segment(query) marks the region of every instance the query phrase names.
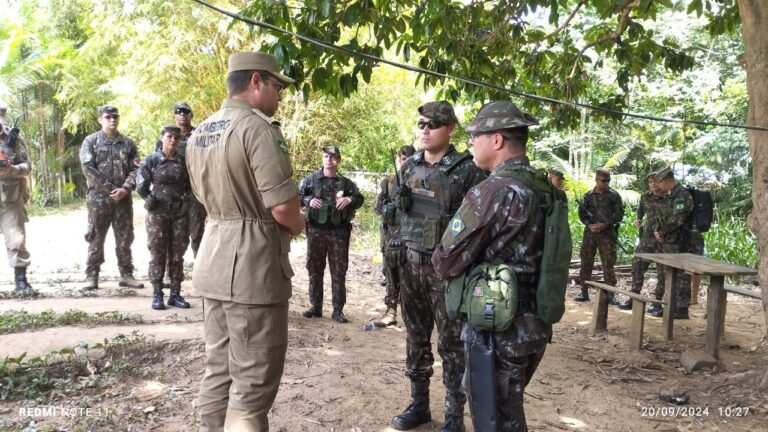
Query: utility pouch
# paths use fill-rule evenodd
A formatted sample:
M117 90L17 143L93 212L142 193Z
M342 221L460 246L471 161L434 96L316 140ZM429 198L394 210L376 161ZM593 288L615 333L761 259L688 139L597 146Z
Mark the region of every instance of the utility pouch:
M328 204L323 203L319 209L310 208L310 219L320 224L324 224L328 222L328 218L329 208Z
M422 243L423 247L429 250L433 249L437 246L437 242L441 237L443 233L438 233L438 221L431 219L425 218L422 223Z
M386 265L390 267L395 268L399 267L406 261L405 250L404 246L401 240L390 240L385 252L385 261Z
M506 264L491 264L483 263L472 269L465 281L463 302L467 317L467 321L474 329L498 332L508 331L512 326L518 306L518 283L516 275L512 269Z
M382 215L382 219L385 225L389 226L393 226L397 225L396 215L397 211L396 205L388 204L383 207Z
M327 206L329 214L330 217L329 217L331 225L336 226L340 225L342 222L342 212L329 204Z
M90 243L90 242L94 240L95 236L95 224L90 224L90 222L87 226L87 230L85 235L84 236L85 241Z

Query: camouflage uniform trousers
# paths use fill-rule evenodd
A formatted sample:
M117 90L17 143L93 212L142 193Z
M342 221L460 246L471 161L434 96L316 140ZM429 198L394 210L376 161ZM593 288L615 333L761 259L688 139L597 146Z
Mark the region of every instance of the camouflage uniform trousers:
M528 430L524 411L524 393L544 355L546 348L546 340L523 345L514 345L516 337L512 331L492 333L495 347L495 358L496 406L496 432L524 432ZM466 324L461 339L465 341L465 349L468 353L471 343L482 333ZM478 425L474 427L477 432L481 430ZM465 385L471 385L465 377Z
M6 247L8 260L10 267L22 267L27 268L30 264L30 254L26 247L26 237L25 224L28 220L26 211L20 199L14 203L4 203L0 204L0 230L3 234Z
M345 282L348 265L348 256L350 237L349 229L345 228L333 229L325 229L307 226L307 262L306 266L309 276L309 292L310 302L313 307L321 309L323 302L323 277L327 259L329 265L332 284L332 304L334 309L341 312L346 302L346 293Z
M403 278L402 274L404 271L407 262L405 256L405 245L398 248L385 247L383 251L383 272L386 278L386 293L384 301L388 308L396 308L399 301L402 282Z
M463 322L450 320L446 314L445 293L447 282L439 278L430 263L419 263L409 260L402 275L400 299L402 315L406 330L406 376L413 382L428 382L433 373L434 356L432 351L431 336L435 325L438 333L437 350L442 360L443 372L443 383L446 388L445 408L447 413L461 412L467 399L461 383L465 367L464 348L460 338L460 334ZM427 262L430 255L425 255Z
M205 207L193 195L191 198L188 214L188 218L189 236L194 257L198 251L204 232L207 214Z
M635 257L633 260L632 269L632 273L631 291L637 293L641 293L644 283L644 276L652 262ZM661 249L658 242L653 237L641 236L640 241L634 252L637 253L659 253ZM657 270L657 285L659 278Z
M166 261L170 282L175 283L180 283L184 280L183 261L183 256L189 244L188 222L186 214L178 215L162 212L149 212L146 217L146 226L148 238L148 246L151 256L148 273L149 280L153 283L161 283L166 269Z
M118 202L114 202L106 195L90 190L87 195L88 228L84 239L89 243L86 270L87 274L97 273L104 261L104 242L108 231L111 225L115 237L116 253L119 268L121 275L128 275L133 273L131 246L134 240L133 211L131 195Z
M691 300L691 276L684 271L679 269L675 271L675 277L673 281L675 288L675 303L677 308L688 308ZM669 243L660 243L660 253L683 253L688 252L689 247L687 243L683 245L677 242ZM662 299L664 295L666 284L666 276L667 270L666 266L659 265L659 282L655 294L656 299Z
M594 234L589 231L585 225L583 239L580 252L581 265L580 272L581 287L585 287L584 283L592 279L595 255L599 249L603 270L604 280L607 285L616 286L617 281L614 269L617 257L616 246L610 236L615 236L616 232L609 228L600 233Z

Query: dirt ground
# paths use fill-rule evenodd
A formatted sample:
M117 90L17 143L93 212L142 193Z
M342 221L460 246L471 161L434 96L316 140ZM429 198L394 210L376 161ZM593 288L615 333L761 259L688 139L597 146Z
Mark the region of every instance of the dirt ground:
M760 341L764 322L756 300L730 297L719 368L688 374L678 361L685 350L704 347L706 292L703 288L699 306L692 306L690 320L675 322L674 341L664 342L661 337L661 320L647 316L643 349L637 353L627 349L631 313L610 308L607 334L589 335L593 302L575 303L570 300L577 292L574 286L569 290L566 316L555 327L553 341L526 392L526 410L530 431L766 431L768 399L754 391L755 370L765 371L768 353ZM28 400L0 401L0 430L195 431L194 404L205 363L200 300L188 295L194 306L189 310L151 311L148 287L129 294L117 289L117 273L112 243L107 243L107 260L102 271L105 281L95 297L86 297L77 289L83 278L85 213L83 209L64 214L33 218L28 226L30 250L34 259L29 279L42 296L34 300L0 299L0 311L23 308L29 311L78 309L92 312L112 310L143 315L144 323L132 326L64 327L0 335L0 356L37 355L85 342L93 343L135 330L149 338L139 360L142 372L99 381L97 385L59 394L43 405L60 409L51 416L28 411L36 402ZM304 242L294 242L291 257L296 274L289 316L289 349L281 387L270 415L271 431L328 431L389 432L388 421L408 405L409 385L404 375L405 333L402 325L366 332L362 326L385 311L378 258L362 253L351 253L347 286L349 324L340 325L330 320L329 293L323 319L303 319L299 313L308 305ZM135 206L136 239L133 249L138 278L146 280L148 258L142 208ZM444 413L440 363L437 354L431 404L433 422L414 430L438 431ZM662 385L673 385L687 392L691 400L680 409L659 400L658 393ZM0 265L0 291L10 292L12 270ZM63 408L91 408L76 414L64 415ZM464 422L472 432L468 411Z

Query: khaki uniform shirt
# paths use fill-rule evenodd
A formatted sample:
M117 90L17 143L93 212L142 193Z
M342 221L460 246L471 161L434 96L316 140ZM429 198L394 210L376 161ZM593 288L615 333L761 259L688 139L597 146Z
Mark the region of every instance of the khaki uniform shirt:
M277 122L242 101L227 98L219 110L197 127L189 141L186 151L186 161L193 192L207 210L208 218L204 235L196 259L193 280L194 291L202 297L247 304L273 304L287 301L291 295L291 278L293 274L288 258L291 236L276 223L269 209L296 197L299 191L294 181L285 143Z

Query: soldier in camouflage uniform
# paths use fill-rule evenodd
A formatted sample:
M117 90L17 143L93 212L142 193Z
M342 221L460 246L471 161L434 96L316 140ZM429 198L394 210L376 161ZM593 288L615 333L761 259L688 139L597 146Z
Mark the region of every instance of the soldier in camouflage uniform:
M198 250L203 236L207 214L205 208L193 194L190 194L190 199L188 215L188 220L190 243L195 257ZM191 122L193 117L193 113L190 106L185 101L179 101L174 106L174 118L177 127L181 129L180 143L177 151L177 155L184 164L185 159L187 143L195 129ZM162 140L157 140L155 151L162 151Z
M30 254L26 247L26 237L25 224L28 220L25 205L31 197L27 179L31 171L31 166L24 141L14 133L15 138L11 138L12 131L6 124L7 105L0 101L0 186L0 230L3 234L6 246L9 265L14 269L14 275L15 291L19 293L29 292L32 288L27 281L26 272L30 262ZM10 138L15 142L9 142Z
M637 213L637 219L635 222L635 226L639 234L639 241L634 253L657 253L661 251L659 245L654 238L652 226L660 213L661 209L666 205L667 199L666 194L662 193L660 185L655 179L656 173L650 173L647 178L649 190L641 195ZM640 293L643 287L644 281L644 275L650 266L650 262L635 257L633 261L632 272L631 292ZM631 298L617 307L623 310L631 310L633 302Z
M557 198L567 203L567 197L565 192L563 188L564 175L561 171L553 169L548 170L548 177L551 183L555 188L555 193L557 194Z
M137 192L145 201L145 207L147 211L146 226L148 237L148 247L151 254L148 275L153 287L152 308L158 310L166 309L163 303L163 286L162 282L167 262L170 279L170 294L167 305L182 308L191 307L180 295L181 283L184 277L183 268L183 255L189 243L187 213L189 205L190 184L185 163L177 152L182 132L180 128L175 126L165 126L161 133L163 145L162 149L147 157L140 167L137 179Z
M140 160L136 146L131 139L118 132L119 114L117 108L110 106L101 106L99 110L99 121L102 126L101 131L88 135L82 144L79 154L83 173L87 180L88 227L85 239L89 244L86 266L86 280L85 289L98 289L98 277L101 265L104 261L104 243L107 231L112 226L115 237L117 259L121 276L119 285L123 287L143 288L143 284L139 283L133 276L133 269L131 246L134 239L133 212L131 193L135 186L135 180Z
M302 314L306 318L322 317L323 287L323 276L327 258L330 269L332 284L332 302L333 308L332 319L339 323L348 323L343 311L346 300L345 282L348 263L348 254L352 220L355 214L355 210L362 206L364 199L357 187L352 181L338 173L338 166L341 160L340 150L334 146L327 146L322 149L324 168L302 179L299 185L299 193L301 205L306 208L307 260L307 268L309 275L309 294L311 307Z
M383 272L386 278L386 294L384 300L387 310L383 316L373 322L378 328L396 324L396 314L400 293L401 278L400 274L406 263L404 249L400 235L400 217L402 212L398 208L398 181L393 173L383 180L380 185L380 192L377 196L374 211L382 217L380 228L380 246L383 258ZM411 156L415 153L415 147L409 145L399 148L397 164L398 168Z
M466 129L471 135L475 163L483 170L491 170L490 177L470 190L432 257L435 270L442 278L456 277L469 271L473 264L503 260L517 275L519 300L513 326L506 332L490 332L476 329L465 322L462 334L466 352L479 339L492 338L495 346L496 429L492 431L487 424L489 419L481 419L472 411L474 430L486 432L511 432L527 430L523 402L524 392L544 354L546 345L551 338L552 327L536 317L535 300L544 242L544 213L537 208L536 192L516 179L497 175L501 170L513 165L531 167L525 153L529 126L538 124L538 120L521 111L511 101L496 101L485 105ZM484 394L483 389L474 390L469 368L465 374L465 385L473 390L471 394ZM518 244L512 256L504 252L509 244ZM490 402L471 400L470 409L475 409L481 403Z
M391 424L396 430L409 430L432 420L429 405L429 384L434 362L431 343L431 334L436 325L438 333L437 349L442 359L443 371L443 382L446 387L445 418L441 431L463 431L463 413L466 396L460 382L464 369L464 355L460 337L460 322L449 320L446 314L444 295L447 283L435 273L430 257L447 226L469 189L487 177L472 161L472 156L467 152L459 152L449 143L458 122L451 104L445 101L427 103L418 109L420 115L417 124L422 149L407 160L402 167L401 178L403 187L399 193L403 213L401 221L401 236L406 247L407 266L401 286L401 310L407 333L406 375L411 381L412 402L405 411L392 419Z
M693 210L693 197L677 183L671 168L666 168L655 174L662 191L667 195L666 205L661 208L659 216L652 228L655 239L659 244L661 253L682 253L689 252L691 232L690 225L690 217ZM673 312L674 319L689 319L688 310L691 298L691 280L690 275L682 271L675 271L675 278L673 282L675 289L675 302L676 306ZM659 282L655 294L657 299L663 299L666 277L666 267L659 265ZM663 316L663 307L655 303L649 310L650 314L658 317Z
M585 194L579 205L579 219L585 226L580 254L581 264L580 272L581 292L574 300L580 302L589 300L588 290L586 282L591 281L595 255L599 249L605 283L615 287L617 281L614 269L617 255L618 227L624 216L624 210L622 200L619 194L609 186L611 178L610 173L604 170L596 170L596 184L594 189ZM619 304L612 292L609 297L609 303L613 305Z

